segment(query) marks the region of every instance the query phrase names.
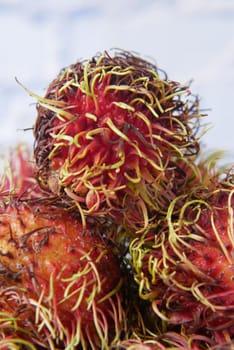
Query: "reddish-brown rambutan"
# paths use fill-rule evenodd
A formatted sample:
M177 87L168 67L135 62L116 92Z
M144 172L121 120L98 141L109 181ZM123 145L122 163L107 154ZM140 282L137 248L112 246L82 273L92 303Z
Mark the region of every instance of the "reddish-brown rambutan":
M28 349L101 349L109 349L109 345L119 337L119 333L125 329L126 322L122 305L122 297L120 290L123 279L119 261L110 248L104 241L101 233L96 226L94 231L88 224L84 230L79 217L65 210L43 194L33 181L32 170L27 153L23 152L23 148L17 148L10 157L11 170L2 179L0 202L0 335L2 339L0 343L0 349Z
M42 204L36 204L14 201L9 205L1 208L0 217L0 264L1 270L0 279L1 283L0 292L0 312L10 313L12 318L15 317L20 327L33 334L32 338L46 348L51 344L57 344L65 348L82 344L82 348L105 349L122 328L123 314L121 307L119 290L121 283L121 272L117 260L103 242L102 238L94 235L87 228L84 232L80 223L63 210L48 207ZM0 332L6 330L0 325Z
M38 180L43 188L75 202L79 209L84 223L86 215L97 215L110 213L123 222L127 220L130 225L142 228L148 224L148 212L156 210L157 196L161 189L160 181L166 183L171 180L166 177L166 169L173 167L175 159L198 154L199 145L196 134L199 122L198 99L190 94L188 87L171 80L153 64L128 52L120 51L112 55L106 52L85 62L78 62L61 71L58 77L50 84L44 98L36 97L38 101L38 112L35 128L35 156ZM133 213L132 218L128 221L128 216ZM137 218L133 219L135 211Z
M207 188L194 188L193 193L181 196L173 200L168 210L167 217L158 222L154 231L147 232L140 238L135 239L132 243L130 249L135 276L135 280L139 286L139 292L142 299L150 300L154 311L167 325L168 329L178 326L184 326L187 334L193 334L200 330L220 344L233 340L234 336L234 263L233 257L234 245L234 187L230 177L216 185L216 189L211 191Z

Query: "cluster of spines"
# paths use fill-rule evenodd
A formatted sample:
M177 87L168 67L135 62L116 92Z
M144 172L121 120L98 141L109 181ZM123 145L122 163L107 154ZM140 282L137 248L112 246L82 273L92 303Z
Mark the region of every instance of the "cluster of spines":
M68 201L69 197L78 207L84 222L87 215L110 215L114 217L120 216L120 220L128 220L126 213L130 202L134 202L139 218L131 220L133 229L146 228L153 213L165 209L158 206L157 197L160 193L160 186L171 181L169 169L173 167L176 159L192 158L199 152L198 131L201 117L198 98L191 95L188 87L167 79L154 65L138 57L126 52L121 52L112 57L108 53L98 56L87 62L79 62L62 71L59 76L49 87L45 98L36 97L38 101L38 115L35 127L35 156L39 177L42 187L57 193Z
M233 211L234 197L233 175L229 173L225 179L218 180L218 176L209 177L210 185L204 183L197 186L192 192L174 199L169 206L167 214L155 223L154 229L147 230L139 237L132 240L129 249L130 253L134 279L138 286L139 294L141 299L150 301L153 311L169 330L181 326L190 334L202 332L221 345L226 341L232 342L233 336L233 308L234 294L232 278L233 257L232 253L234 245L234 215ZM218 270L221 263L225 265L219 274L215 273L216 263ZM217 255L217 261L212 261L212 253ZM203 253L202 246L207 247L207 254ZM222 280L224 274L228 274L224 282ZM202 266L202 262L209 264L211 265Z
M0 325L0 333L2 336L2 342L0 342L0 349L7 349L11 347L3 348L4 343L13 348L15 343L20 349L26 347L34 349L38 346L42 349L47 348L53 350L62 348L68 350L74 349L82 345L82 349L109 349L109 344L116 342L126 322L120 294L121 280L117 286L101 298L97 299L104 281L100 281L99 277L99 273L93 264L87 263L81 271L71 276L68 281L64 280L64 284L69 283L64 291L64 298L58 301L53 289L54 274L52 273L50 280L50 288L47 295L43 289L39 295L30 296L27 290L17 286L17 281L15 287L4 285L0 287L0 302L1 310L7 310L1 312ZM57 312L63 302L69 302L69 297L74 298L74 294L78 294L76 303L70 310L75 316L70 319L71 324L68 327L61 318L61 311ZM80 303L87 304L87 309L91 313L90 320L82 320L82 314L79 309ZM85 288L92 282L89 277L92 270L97 283L93 285L92 291L85 297ZM74 290L73 286L77 282L82 282L82 286ZM102 303L106 304L105 312L102 309ZM35 284L35 277L32 275L32 284ZM6 268L3 272L7 273Z
M106 276L101 276L100 270L102 264L109 262L104 258L110 254L110 249L104 242L97 244L85 252L80 246L79 251L80 258L77 262L77 270L63 277L63 271L51 271L50 279L45 281L44 288L41 282L41 277L36 272L33 261L29 266L15 265L16 271L7 264L14 258L13 253L1 244L0 285L0 350L48 349L55 350L61 349L72 350L82 347L82 349L109 349L109 344L117 342L119 335L126 327L126 316L123 308L121 290L124 278L120 277L110 290L105 292L108 281ZM28 149L25 145L20 145L11 153L10 162L6 168L1 180L0 207L0 225L4 236L9 231L9 245L18 246L19 250L25 251L25 255L29 252L43 249L56 233L61 234L60 229L56 227L56 221L62 215L66 218L72 219L68 212L55 203L53 199L46 197L34 181L33 171L34 167ZM30 214L30 218L44 218L52 224L48 226L43 225L32 231L25 231L24 220L28 220L27 210ZM71 303L70 318L63 314L63 304ZM64 290L61 295L57 296L59 282ZM83 311L89 313L89 320L83 319ZM22 281L27 281L27 285L30 285L30 291L25 288ZM8 224L8 216L18 223ZM14 232L18 226L19 231L15 236ZM21 229L26 232L21 235ZM74 214L74 221L78 220ZM66 264L62 267L66 271ZM21 216L24 212L25 218ZM63 317L67 318L65 323Z

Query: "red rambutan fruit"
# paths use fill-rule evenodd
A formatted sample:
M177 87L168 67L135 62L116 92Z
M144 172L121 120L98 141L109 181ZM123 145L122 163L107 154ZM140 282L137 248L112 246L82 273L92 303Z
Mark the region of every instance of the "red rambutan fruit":
M216 189L211 191L207 188L197 188L190 194L180 196L172 201L166 217L157 223L154 230L146 232L142 237L136 239L131 243L130 250L135 279L139 287L139 294L142 299L150 300L154 311L169 328L175 326L184 326L188 334L192 334L202 330L203 334L208 335L219 344L234 340L234 261L233 257L234 247L234 187L230 177L216 185Z
M84 62L78 62L64 69L50 85L43 99L30 92L38 101L38 113L35 125L35 146L34 151L39 182L43 188L71 200L78 206L84 223L86 215L97 215L110 213L116 217L120 217L120 223L127 219L129 226L147 227L150 210L157 210L155 198L160 190L160 181L167 182L165 170L178 158L196 155L199 150L197 134L200 116L198 109L198 98L191 95L188 87L171 80L153 64L129 52L119 51L112 55L106 52ZM128 220L129 211L132 216L131 220ZM128 207L128 214L124 211Z
M84 229L79 217L71 213L44 197L33 181L31 165L28 161L28 154L23 152L21 148L17 148L10 158L11 168L9 172L12 176L3 176L1 190L0 199L0 335L3 339L0 343L0 349L42 349L109 349L109 345L116 340L124 329L126 322L122 305L122 295L120 290L123 280L123 276L119 261L102 237L101 227L95 229L95 234L89 225Z
M80 222L69 215L66 211L41 204L14 201L6 207L1 207L0 218L0 265L1 269L0 278L0 312L7 312L17 319L20 327L26 329L33 334L33 338L38 339L38 344L47 348L51 344L63 345L65 349L82 344L82 348L107 349L108 345L120 331L124 322L119 291L122 279L118 261L104 243L101 237L94 235L88 229L84 230ZM5 330L0 323L0 332Z

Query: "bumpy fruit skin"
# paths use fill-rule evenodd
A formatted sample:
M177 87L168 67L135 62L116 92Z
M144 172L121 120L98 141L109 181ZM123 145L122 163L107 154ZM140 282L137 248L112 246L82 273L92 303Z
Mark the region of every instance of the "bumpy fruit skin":
M139 292L142 299L150 300L154 311L167 325L168 329L180 326L184 327L189 335L200 331L220 343L233 340L234 336L234 261L233 257L234 241L234 187L232 182L225 182L216 187L216 190L211 192L204 188L197 189L191 194L179 197L172 202L168 210L167 217L158 222L154 231L147 232L140 238L135 239L131 245L130 250L136 282L139 286Z
M39 203L35 204L28 202L14 201L6 206L2 206L0 212L0 265L1 269L0 280L0 312L7 312L17 319L20 327L26 329L33 334L32 338L46 348L53 343L62 346L81 346L96 349L101 348L105 349L120 330L123 316L120 306L120 297L119 290L121 283L121 273L117 259L106 246L100 236L95 236L88 229L83 230L81 223L65 211L58 208L54 208Z
M87 215L97 215L110 213L121 222L127 221L128 226L138 227L147 226L150 211L159 211L157 197L165 191L165 185L171 181L172 175L168 170L174 168L175 159L196 155L199 149L197 130L200 118L197 97L193 97L187 87L170 80L154 65L128 52L119 51L112 56L106 52L85 62L79 62L64 69L50 85L44 98L38 97L38 113L35 125L35 155L38 178L42 187L76 203L83 217Z

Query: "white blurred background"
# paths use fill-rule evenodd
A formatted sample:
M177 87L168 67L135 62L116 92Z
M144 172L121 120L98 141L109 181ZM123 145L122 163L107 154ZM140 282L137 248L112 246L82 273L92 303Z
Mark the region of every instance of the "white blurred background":
M204 148L209 150L226 149L225 161L234 162L234 80L234 0L67 0L0 0L0 153L4 153L6 149L20 141L26 141L30 146L34 143L32 131L21 131L33 126L36 117L35 102L15 81L15 77L31 90L43 96L50 81L55 78L61 68L81 59L90 57L101 51L116 47L136 51L145 58L152 57L160 68L164 69L171 79L185 83L192 80L191 91L201 97L201 107L209 109L206 121L212 124L212 128L203 139Z

